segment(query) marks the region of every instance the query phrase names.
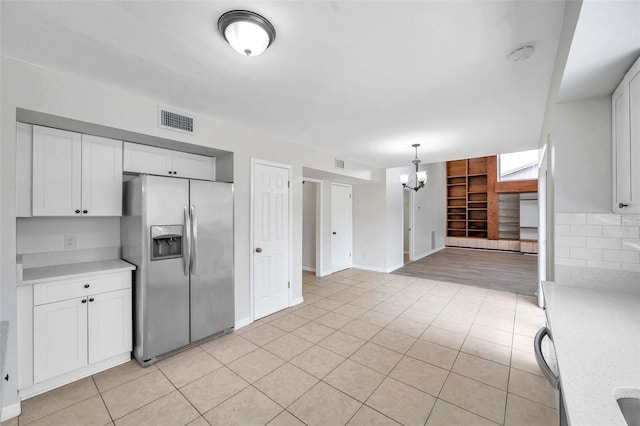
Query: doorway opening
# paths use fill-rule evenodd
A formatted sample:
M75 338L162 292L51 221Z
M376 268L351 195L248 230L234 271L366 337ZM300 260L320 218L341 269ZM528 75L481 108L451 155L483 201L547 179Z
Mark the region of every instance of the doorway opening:
M307 272L316 273L318 269L317 267L318 263L317 259L318 255L318 231L317 227L318 215L318 192L319 184L306 178L303 182L303 210L302 217L303 227L302 250L302 269Z

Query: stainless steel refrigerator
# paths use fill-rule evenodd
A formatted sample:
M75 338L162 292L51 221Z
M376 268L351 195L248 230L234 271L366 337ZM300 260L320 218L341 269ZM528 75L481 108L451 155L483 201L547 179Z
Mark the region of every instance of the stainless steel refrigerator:
M141 175L124 183L124 212L121 222L122 258L136 265L134 289L134 357L145 367L168 354L193 343L232 329L234 325L233 238L233 184L145 175Z

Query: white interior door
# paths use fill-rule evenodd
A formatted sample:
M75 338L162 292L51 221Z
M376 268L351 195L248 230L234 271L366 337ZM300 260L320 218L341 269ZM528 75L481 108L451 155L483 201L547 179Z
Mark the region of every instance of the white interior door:
M332 236L331 245L332 271L335 272L352 267L352 263L352 190L351 186L332 183L331 190L331 222Z
M258 319L288 307L289 302L289 176L290 172L288 168L280 167L258 163L254 163L253 178L254 191L253 196L253 258L254 312L254 319Z

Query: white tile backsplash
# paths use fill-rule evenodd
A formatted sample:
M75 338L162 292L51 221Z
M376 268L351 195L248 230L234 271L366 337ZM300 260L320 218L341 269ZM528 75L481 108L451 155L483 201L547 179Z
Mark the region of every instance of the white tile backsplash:
M614 237L610 238L606 238L588 237L587 240L587 248L612 249L621 249L621 239Z
M579 247L586 248L586 237L566 236L556 236L555 241L556 247Z
M570 236L571 234L571 225L561 224L556 224L555 227L555 235L558 236Z
M622 218L622 225L627 226L633 226L640 227L640 215L623 215Z
M597 237L603 237L603 227L600 225L570 225L570 235L574 236Z
M558 213L555 217L557 225L568 225L575 224L582 225L586 224L586 214Z
M555 236L555 252L556 280L582 285L586 285L597 280L601 280L611 283L612 287L625 286L633 286L640 282L640 215L564 213L556 215ZM584 268L584 272L577 272Z
M602 236L608 238L640 238L640 225L636 226L603 226L602 229L603 229Z
M603 261L609 261L627 263L634 263L636 264L640 263L640 251L614 250L603 250Z
M570 258L575 259L593 260L600 261L602 260L602 249L586 248L574 248L576 247L570 249Z

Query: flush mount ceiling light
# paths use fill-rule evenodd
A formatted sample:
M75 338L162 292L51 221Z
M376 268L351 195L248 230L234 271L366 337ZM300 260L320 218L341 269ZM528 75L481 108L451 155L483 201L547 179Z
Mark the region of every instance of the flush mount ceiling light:
M400 177L401 184L402 184L404 189L413 190L417 192L420 189L424 187L427 180L427 172L418 170L421 160L418 159L417 154L417 150L420 144L413 144L412 147L414 147L416 152L415 157L412 161L415 167L416 186L410 186L409 179L409 174L401 174Z
M218 29L230 46L239 53L246 56L256 56L264 52L275 40L276 34L274 27L267 19L253 12L242 10L235 10L224 13L218 20Z
M535 47L532 45L523 45L514 50L507 55L507 59L516 62L523 61L529 58L533 55L535 51Z

